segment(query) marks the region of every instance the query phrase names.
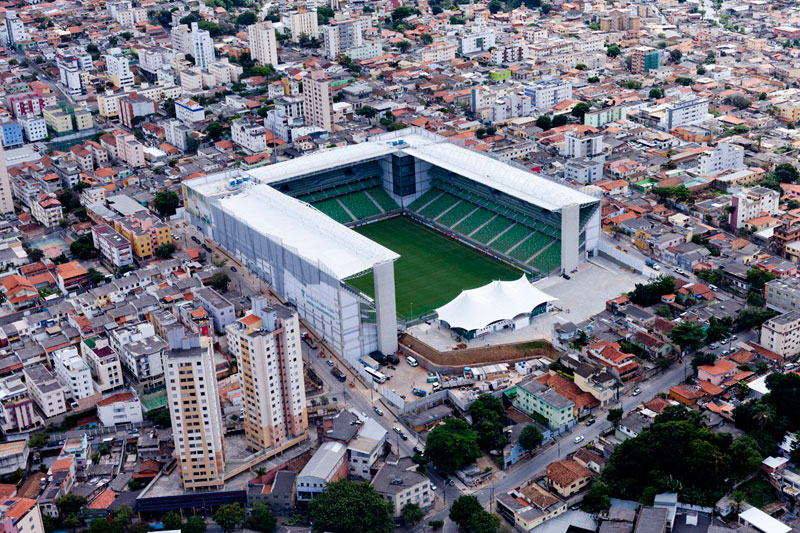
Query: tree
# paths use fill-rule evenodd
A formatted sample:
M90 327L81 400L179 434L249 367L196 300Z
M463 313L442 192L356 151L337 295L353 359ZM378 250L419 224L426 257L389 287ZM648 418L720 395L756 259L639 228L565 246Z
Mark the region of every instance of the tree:
M31 262L37 262L41 260L44 256L44 252L41 249L37 248L32 248L28 253L28 258L29 258Z
M324 6L320 6L317 10L318 23L320 26L329 24L329 19L334 17L334 11L330 7Z
M391 505L383 499L370 484L343 479L328 485L326 491L316 496L309 504L309 516L313 525L314 533L328 532L333 533L388 533L394 530Z
M235 530L244 522L245 516L245 510L237 503L225 505L220 506L213 516L214 520L224 533L229 533Z
M607 416L607 420L613 424L615 428L621 420L623 415L623 408L614 408L608 410Z
M559 127L563 126L567 124L568 120L566 116L562 114L558 114L560 115L555 115L552 120L552 127Z
M171 243L166 243L161 245L156 249L155 254L158 257L162 259L167 259L171 258L176 249L175 245Z
M237 17L236 21L239 26L249 26L255 24L258 20L257 15L252 11L245 11Z
M364 105L356 111L356 115L362 116L370 120L374 119L379 113L377 109L368 105Z
M580 63L575 65L575 69L577 70L584 71L588 69L588 66L582 63Z
M548 4L542 4L540 8L541 13L544 15L548 15L549 13L552 9L552 5Z
M597 76L592 76L587 79L588 83L598 83L600 80L601 79Z
M615 58L621 54L621 50L619 46L614 44L611 45L606 48L606 53L608 57Z
M543 130L549 130L552 126L551 118L546 115L540 115L536 121L536 126Z
M682 322L675 327L669 334L670 338L681 347L682 351L700 348L703 344L705 336L703 329L701 326L688 322Z
M649 284L635 284L634 290L628 293L628 297L633 303L644 307L648 307L659 303L663 295L674 293L675 287L674 279L670 276L660 276Z
M173 191L158 191L154 198L154 206L157 212L162 216L170 216L174 215L180 203L177 193Z
M760 328L763 323L777 315L778 313L772 310L763 310L753 307L745 307L740 313L736 322L738 328L744 330L748 330Z
M277 524L276 519L269 506L263 503L255 503L252 507L250 514L246 519L244 523L245 528L264 533L273 533Z
M92 235L87 233L80 236L70 244L70 251L78 260L86 260L96 256L97 252L93 244Z
M670 51L670 56L672 60L675 64L680 62L682 57L682 51L676 48L671 50Z
M585 114L590 111L590 107L588 103L581 102L574 106L571 113L574 117L578 118L579 121L582 122Z
M420 35L420 40L421 44L426 45L431 44L433 41L433 37L428 33L424 33Z
M774 175L779 183L793 183L797 181L800 177L800 173L794 166L789 163L782 163L777 165L774 171Z
M662 89L658 88L652 88L649 92L649 97L654 99L658 99L663 98L664 94Z
M438 520L432 520L427 524L434 530L438 530L442 528L444 524L443 520L436 519Z
M73 513L67 515L63 520L63 526L76 532L76 530L80 523L77 514Z
M701 366L712 365L716 362L716 356L712 353L697 352L692 359L691 364L693 370L696 374L698 368Z
M223 271L218 271L211 276L208 280L207 284L219 292L223 293L227 291L227 287L230 280L229 276Z
M410 49L412 45L410 41L405 40L403 40L396 44L401 53L407 53L409 49Z
M498 450L505 446L507 439L503 431L505 424L505 411L501 400L490 394L483 394L476 399L469 407L470 414L473 421L473 428L476 432L478 436L478 442L481 447L487 450Z
M186 522L181 529L181 533L205 533L206 529L206 524L202 517L196 515L192 515Z
M88 268L88 279L91 285L95 286L99 284L105 280L106 276L100 272L93 268Z
M50 441L50 438L48 434L44 432L34 433L29 439L28 444L29 448L41 449L48 445Z
M748 99L741 95L735 95L727 97L722 101L726 104L731 105L741 110L745 109L749 107L751 103Z
M735 440L731 448L731 473L738 479L742 479L753 473L760 469L763 458L759 449L758 442L750 436L744 435Z
M495 14L501 11L503 7L502 3L498 0L491 0L488 5L488 8L492 14Z
M193 55L191 54L185 54L185 58L193 67L196 63L196 61Z
M162 523L165 530L180 530L183 526L183 522L180 516L175 511L170 511L165 514L162 519Z
M55 502L61 516L77 515L81 509L87 502L86 498L72 493L68 493L59 498Z
M675 79L676 83L683 86L687 86L691 85L693 80L691 78L685 77L679 77Z
M696 69L696 73L701 76L707 73L706 68L702 65L698 65Z
M425 512L421 509L419 505L415 503L408 503L402 508L401 515L405 524L412 525L420 522L425 516Z
M602 511L607 511L610 507L610 490L608 485L600 479L596 479L593 483L589 491L583 499L582 506L585 511L592 513L598 513Z
M436 468L445 473L451 473L468 465L475 461L481 454L478 444L478 436L463 419L448 418L444 423L440 424L429 433L426 443L424 455L433 463Z
M519 444L527 451L531 451L538 447L543 441L543 436L535 424L527 424L522 430L519 436Z
M220 139L224 133L225 128L221 123L217 122L212 122L206 127L205 132L206 134L211 140L216 141Z
M450 509L449 518L458 525L465 528L474 515L485 511L476 496L462 495L454 501Z

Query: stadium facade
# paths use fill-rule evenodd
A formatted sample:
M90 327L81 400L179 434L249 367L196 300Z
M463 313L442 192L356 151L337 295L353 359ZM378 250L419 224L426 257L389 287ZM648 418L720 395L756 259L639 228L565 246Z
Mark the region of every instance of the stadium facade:
M597 250L600 234L599 200L515 166L448 142L444 138L414 127L371 138L369 142L321 151L293 160L245 172L231 171L185 181L183 188L186 213L193 224L274 287L340 353L353 360L376 349L389 354L397 349L397 315L395 303L394 264L399 255L349 228L401 213L530 273L544 275L571 271ZM373 272L374 299L348 285L347 280Z

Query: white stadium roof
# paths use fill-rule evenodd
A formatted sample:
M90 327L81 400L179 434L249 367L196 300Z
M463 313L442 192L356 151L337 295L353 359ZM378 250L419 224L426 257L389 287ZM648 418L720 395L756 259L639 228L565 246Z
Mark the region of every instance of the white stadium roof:
M261 183L244 188L241 192L219 200L223 210L263 234L268 235L297 250L298 254L312 262L324 264L339 280L370 270L377 263L397 260L400 256L396 253L335 221L313 207Z
M461 328L468 331L480 329L500 320L511 319L522 314L529 313L540 304L557 299L532 286L524 274L520 279L513 281L494 281L484 286L474 289L462 291L460 295L447 304L437 309L439 319L445 321L452 327Z
M367 142L319 151L296 159L247 171L256 180L262 183L269 184L337 167L356 164L362 161L395 153L402 152L434 165L441 167L498 190L551 211L556 211L567 205L597 203L596 198L538 175L450 142L445 138L418 128L408 128L374 137Z

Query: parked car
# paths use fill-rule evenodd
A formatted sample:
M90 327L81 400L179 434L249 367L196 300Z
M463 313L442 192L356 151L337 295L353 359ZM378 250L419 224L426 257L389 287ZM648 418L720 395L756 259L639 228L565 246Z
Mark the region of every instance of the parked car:
M581 442L586 438L582 435L580 435L574 438L574 443L576 443L576 444Z
M326 362L326 363L329 367L333 367L334 366L334 362L332 360L328 359Z
M632 395L633 396L638 396L642 392L640 388L638 387L637 387L633 390Z
M596 421L596 419L592 418L591 418L586 421L586 426L590 426L594 424Z
M375 406L373 408L375 412L378 416L383 416L384 414L384 412L379 407Z
M235 266L231 266L230 268L231 272L236 273L237 271L236 267Z

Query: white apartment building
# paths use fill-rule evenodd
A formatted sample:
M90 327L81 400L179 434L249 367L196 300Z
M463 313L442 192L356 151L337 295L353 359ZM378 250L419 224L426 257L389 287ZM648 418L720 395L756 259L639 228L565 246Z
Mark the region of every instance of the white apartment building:
M351 19L331 21L330 25L323 28L323 32L325 55L330 59L334 59L339 55L352 48L360 47L363 43L363 28L361 20Z
M180 97L182 93L181 88L173 84L165 85L160 84L151 86L144 84L132 91L122 91L118 92L108 91L104 94L97 94L98 114L104 117L114 117L119 115L119 100L125 96L129 96L134 92L139 96L155 101L171 99L175 100Z
M118 388L123 385L123 376L121 363L118 354L111 349L109 339L104 337L93 337L95 338L84 339L81 345L81 353L82 357L89 367L92 373L93 379L97 392L104 393Z
M731 204L732 210L730 216L730 226L735 233L747 221L755 217L763 214L774 215L778 212L779 206L780 193L776 191L762 187L755 187L755 188L740 191L732 195L731 200Z
M548 80L539 82L531 86L525 87L524 92L532 101L535 108L546 110L551 109L559 103L572 97L572 87L571 83L560 80Z
M765 322L761 328L760 344L766 348L786 358L792 357L800 353L800 311L790 311Z
M333 132L333 109L332 90L330 82L324 74L320 71L312 71L310 78L304 81L303 98L304 96L304 118L307 125L315 125L324 129L329 132Z
M262 124L246 118L242 118L232 122L231 126L232 138L233 142L238 145L253 153L260 153L267 150L266 135L266 129Z
M571 131L565 134L564 147L564 156L571 158L587 158L591 159L603 156L603 135L598 132L592 132L588 131L579 133L574 131Z
M409 504L416 504L424 510L431 508L434 502L434 495L429 478L418 472L416 466L410 458L404 458L393 460L384 464L373 479L373 486L378 494L387 501L393 503L393 516L401 517L403 507Z
M744 167L744 147L725 142L720 142L717 146L702 153L699 158L698 163L698 169L702 174L707 175L715 174L728 169L738 169Z
M64 388L68 397L74 400L82 399L93 395L95 392L90 368L83 360L80 356L77 349L71 347L56 351L52 354L54 371L58 380Z
M421 61L426 62L435 63L449 61L456 57L458 46L456 42L446 41L436 41L423 47L420 51Z
M244 399L244 421L245 437L250 447L256 450L273 448L305 435L308 425L303 377L299 318L296 311L281 305L268 305L267 298L253 298L252 313L227 327L226 334L229 350L235 355L240 374Z
M180 121L175 119L166 122L165 127L165 138L166 142L184 152L188 150L189 142L189 138L193 130L194 129L188 127Z
M130 68L129 62L127 57L123 55L120 48L110 48L104 56L108 76L115 85L125 90L129 89L134 86L134 76Z
M23 371L30 396L42 412L46 418L50 418L66 412L67 406L64 389L58 379L42 364L36 364L23 368Z
M388 432L371 417L364 417L359 413L352 413L363 421L356 436L347 445L349 458L348 465L348 471L351 478L367 480L372 480L372 467L383 454L384 445L387 439Z
M183 350L169 350L164 357L167 375L167 394L176 454L178 458L182 484L185 489L202 488L219 488L223 486L225 455L221 411L217 386L213 344L209 338L203 338L200 347Z
M195 123L205 121L205 108L197 102L189 98L185 98L175 101L175 108L176 118L180 121L189 126L193 125Z
M224 85L238 81L244 69L240 66L229 62L228 58L224 58L209 65L209 74L213 75L215 79L216 85Z
M476 25L471 28L470 32L459 39L459 52L464 55L488 51L495 47L496 36L494 31L489 29L484 25Z
M213 41L208 31L199 29L197 23L193 22L191 27L192 29L191 35L192 41L192 54L195 59L195 65L204 71L208 71L208 66L215 61L215 51Z
M155 75L162 67L165 64L161 49L157 48L146 48L138 50L139 60L138 65L141 70Z
M133 263L132 248L130 242L105 223L92 226L92 234L94 246L100 251L101 256L105 262L113 267L118 268Z
M11 47L15 47L18 43L27 39L23 22L17 17L16 12L8 10L5 14L5 22L6 44Z
M194 48L191 28L185 24L179 24L171 30L170 35L172 42L172 46L174 51L184 54L194 54Z
M73 53L66 51L60 52L56 55L56 64L59 71L59 82L65 90L67 94L74 97L86 94L86 76L93 66L92 59L90 55L83 53Z
M112 330L109 339L112 350L118 354L124 367L137 379L143 390L158 387L163 384L164 378L163 356L167 348L166 342L156 335L154 326L146 321L136 325Z
M4 150L0 142L0 213L14 213L13 195L10 178L8 173L4 154Z
M102 424L107 427L112 427L119 424L141 423L143 420L143 414L140 399L133 392L120 392L100 400L96 405L97 409L97 415Z
M667 106L664 114L660 121L659 126L666 131L671 131L676 127L702 124L709 119L708 106L708 100L700 98L697 98L684 101L676 102Z
M45 227L53 227L59 224L63 217L63 206L56 197L54 193L43 193L31 203L31 214L35 220Z
M309 10L301 6L297 11L292 12L288 14L288 24L284 24L290 28L292 42L298 43L303 35L313 39L319 37L318 18L316 10Z
M18 121L21 125L26 139L30 142L35 142L47 138L48 134L46 121L44 118L35 116L20 118Z
M248 32L249 44L252 58L258 65L269 65L278 66L277 43L274 27L270 21L264 22L259 22L248 27Z

